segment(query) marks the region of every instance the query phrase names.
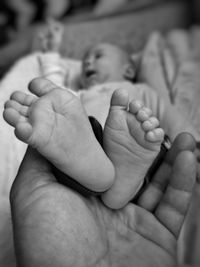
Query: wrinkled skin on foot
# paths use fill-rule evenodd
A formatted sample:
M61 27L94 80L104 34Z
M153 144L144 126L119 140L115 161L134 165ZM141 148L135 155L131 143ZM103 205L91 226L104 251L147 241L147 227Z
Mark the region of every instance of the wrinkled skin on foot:
M140 101L131 98L128 91L122 89L118 89L112 94L110 110L105 125L103 138L105 151L115 167L115 180L111 187L102 196L103 202L109 207L113 209L118 209L124 207L137 193L143 183L145 175L159 153L162 140L164 136L164 132L162 128L159 128L159 122L157 118L152 116L152 111L144 106Z
M196 162L193 154L194 142L190 135L184 134L176 140L160 168L153 178L149 186L140 197L137 205L130 203L124 208L116 211L106 208L99 199L92 197L85 198L77 193L58 183L52 173L50 164L34 150L28 149L12 188L11 193L12 218L13 222L15 246L18 265L22 267L49 266L59 267L74 266L78 267L99 266L129 267L134 266L173 267L176 263L176 249L177 239L187 210L196 176Z
M113 165L96 139L86 113L80 101L71 91L60 88L48 80L40 78L35 78L29 85L29 89L35 96L18 91L14 92L6 103L3 115L6 121L15 128L15 134L17 138L33 147L42 155L61 171L67 175L71 176L76 181L80 183L87 188L96 192L103 192L107 190L113 182L114 176L114 170Z

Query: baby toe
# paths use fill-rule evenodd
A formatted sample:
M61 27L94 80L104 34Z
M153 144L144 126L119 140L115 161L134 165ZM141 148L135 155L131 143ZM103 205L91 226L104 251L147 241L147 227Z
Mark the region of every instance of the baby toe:
M148 120L152 113L151 110L145 107L144 107L142 108L138 111L138 112L136 116L139 121L143 122L147 120Z
M29 83L28 87L30 91L31 92L35 95L39 97L41 97L52 91L56 89L59 89L59 86L56 85L52 82L51 81L44 78L35 78Z
M32 105L37 99L35 96L29 95L25 95L23 103L23 105L28 106Z
M12 108L16 110L19 110L21 106L19 103L13 100L7 100L9 101L5 102L4 107L5 109Z
M143 103L138 100L134 100L130 102L129 107L129 112L133 114L137 114L140 109L142 109L143 105Z
M25 106L21 106L21 110L20 108L19 112L22 116L26 116L27 118L28 115L29 107Z
M29 143L29 139L31 135L33 130L32 127L29 122L25 120L26 121L20 121L16 126L15 130L15 134L17 137L17 138L26 143Z
M157 128L153 130L148 132L146 135L146 139L151 142L161 142L164 138L164 130L161 128Z
M36 97L35 97L31 95L29 95L19 91L14 92L11 96L11 100L15 101L22 105L29 106L36 100Z
M3 116L6 121L12 126L15 127L16 125L19 121L23 121L25 119L23 119L24 117L20 115L20 113L16 110L12 108L8 108L4 110Z
M115 90L112 96L111 101L111 108L118 108L127 109L128 104L129 100L129 96L127 91L122 89L119 89Z
M18 113L23 116L27 116L28 112L28 109L30 109L26 106L21 105L20 103L14 100L10 100L6 102L4 106L6 108L4 109L9 109L10 108L14 110Z
M159 126L159 122L157 118L155 117L150 117L150 118L142 123L142 126L143 130L148 131L150 131L154 129Z
M10 99L15 101L19 103L23 103L23 98L24 100L25 94L23 92L19 91L15 91L11 96Z

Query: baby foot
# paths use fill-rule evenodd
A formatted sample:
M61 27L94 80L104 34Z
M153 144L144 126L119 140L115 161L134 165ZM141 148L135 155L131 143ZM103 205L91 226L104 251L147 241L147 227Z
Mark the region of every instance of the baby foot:
M43 52L59 52L62 42L64 30L64 28L62 24L52 19L49 19L47 22L47 28L45 32L40 33L39 37L40 47Z
M39 152L61 171L73 178L87 188L96 192L101 192L107 190L113 182L114 176L114 170L113 165L107 157L94 135L89 121L85 111L82 106L78 98L69 91L58 88L52 83L44 79L36 79L31 82L29 90L37 96L28 95L21 92L15 92L10 99L5 105L4 118L8 123L14 127L16 136L22 141L37 149Z
M111 101L111 105L108 117L105 125L104 134L104 148L108 156L113 163L115 168L115 181L109 190L102 195L102 199L107 206L114 209L120 208L127 204L136 194L143 183L146 174L160 150L161 143L164 137L164 131L160 128L158 128L159 124L157 118L153 117L151 110L143 106L141 102L133 100L129 104L129 96L127 92L123 90L118 90L114 92Z

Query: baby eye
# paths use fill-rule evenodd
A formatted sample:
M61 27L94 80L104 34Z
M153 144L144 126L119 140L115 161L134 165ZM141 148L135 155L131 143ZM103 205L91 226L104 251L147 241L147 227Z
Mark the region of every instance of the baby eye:
M102 53L97 53L96 55L96 59L98 59L102 57Z

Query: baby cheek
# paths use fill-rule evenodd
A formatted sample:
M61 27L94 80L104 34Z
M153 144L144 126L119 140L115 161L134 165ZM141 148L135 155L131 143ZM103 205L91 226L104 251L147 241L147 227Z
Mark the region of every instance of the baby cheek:
M98 78L101 83L106 82L111 80L113 75L107 70L106 69L100 73Z

